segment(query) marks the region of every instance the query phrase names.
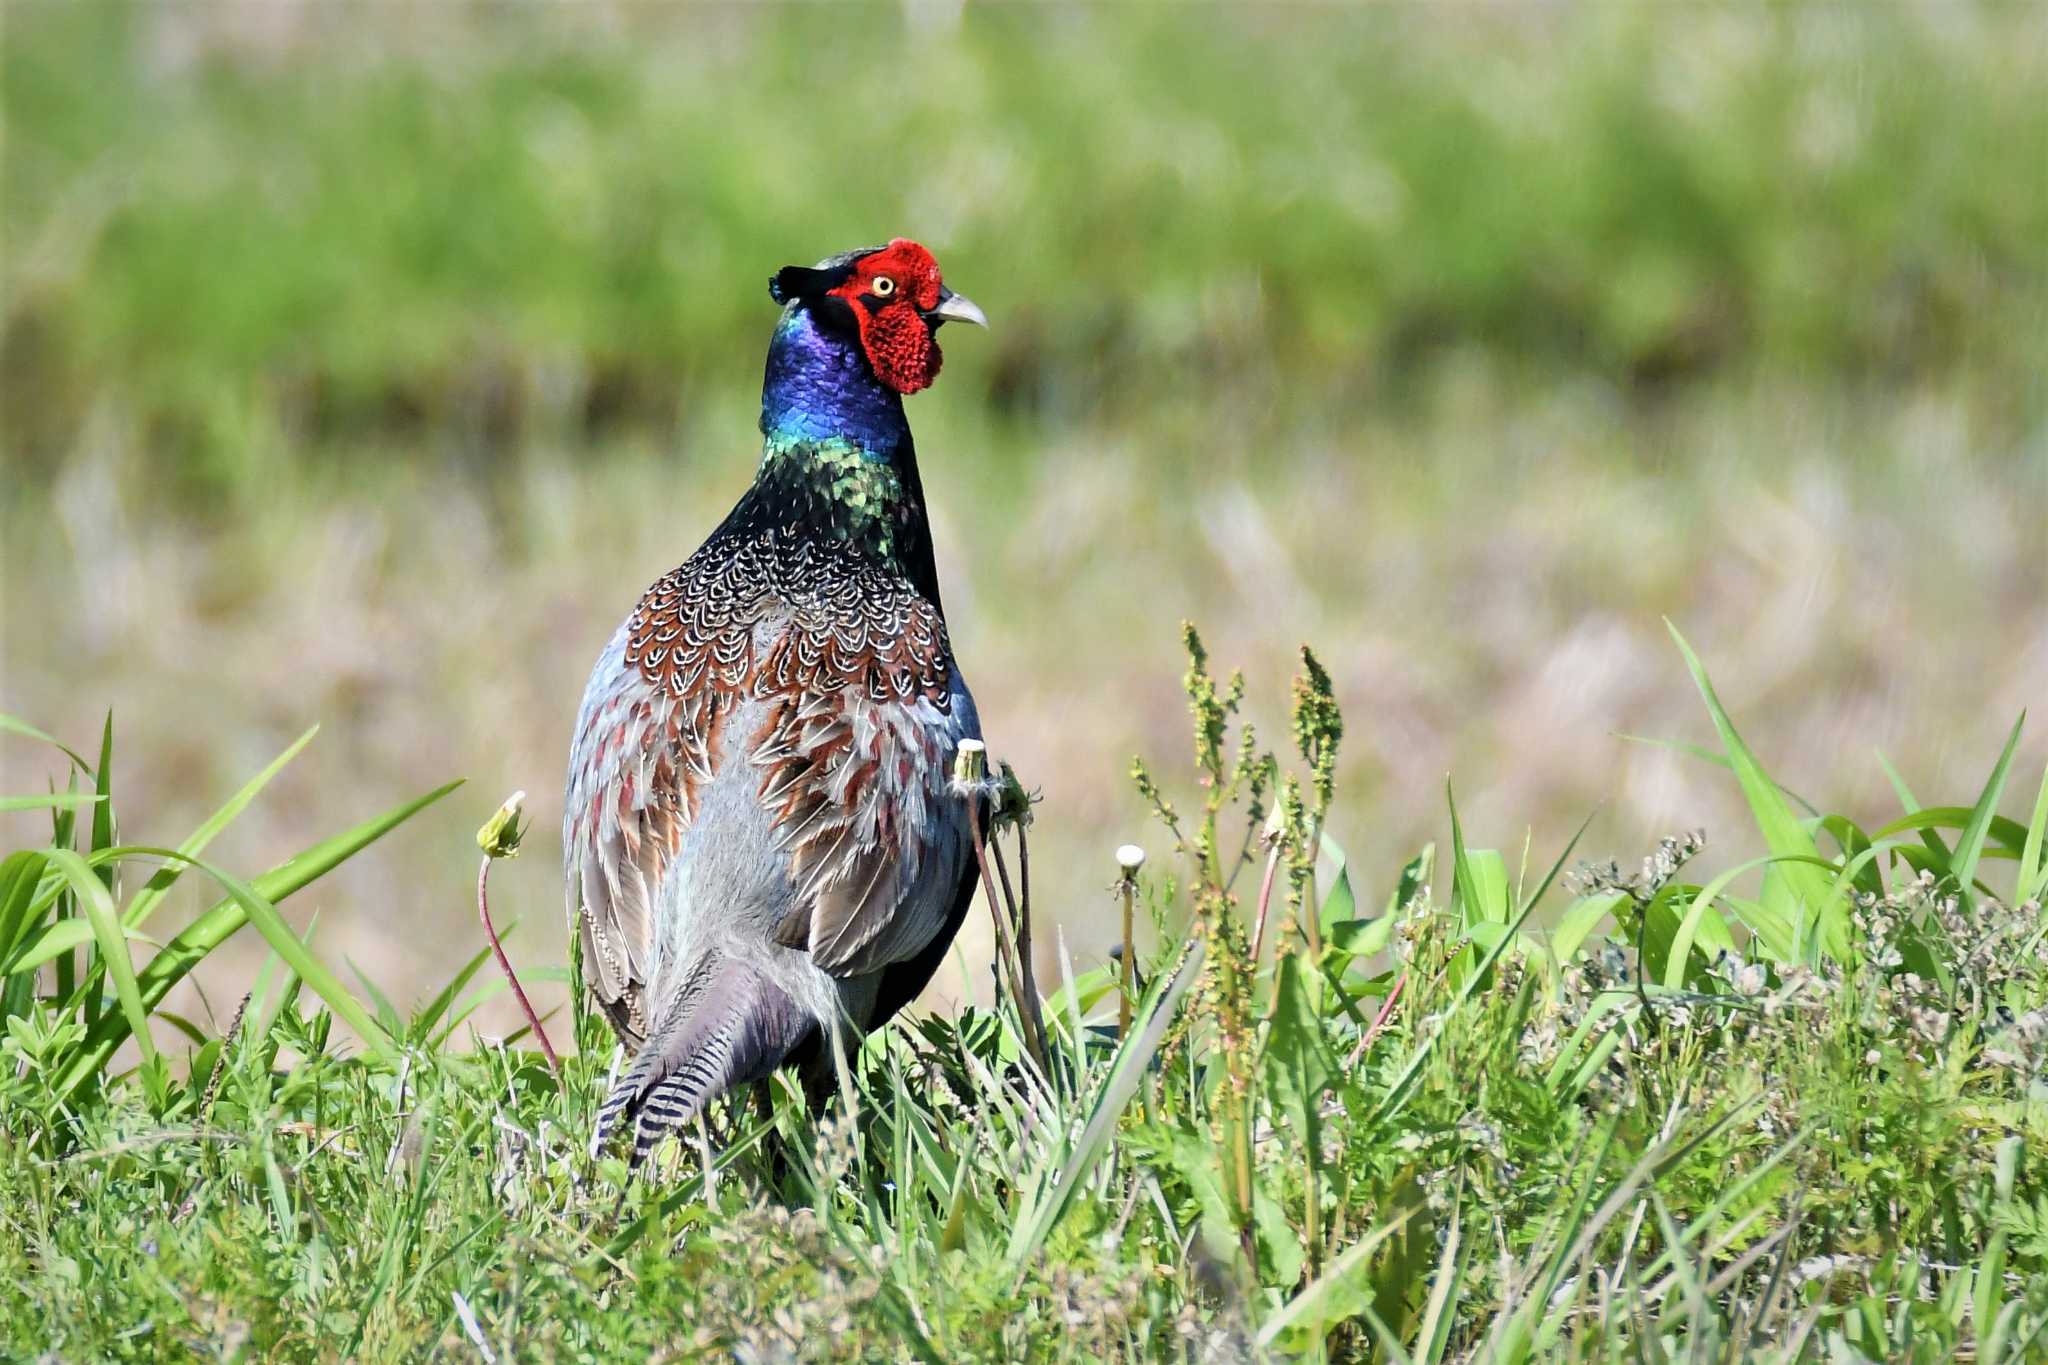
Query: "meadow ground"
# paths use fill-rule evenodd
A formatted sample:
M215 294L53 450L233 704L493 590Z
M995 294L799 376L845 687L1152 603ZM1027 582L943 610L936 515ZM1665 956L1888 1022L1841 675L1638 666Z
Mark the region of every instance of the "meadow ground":
M2048 771L2025 824L2006 818L2018 725L1967 804L1918 807L1874 830L1788 799L1740 737L1697 660L1674 634L1751 818L1729 872L1698 883L1696 834L1667 835L1637 862L1529 858L1469 844L1459 813L1382 889L1328 837L1344 722L1321 664L1302 655L1283 759L1243 729L1241 678L1220 679L1188 632L1196 769L1141 767L1133 774L1174 854L1133 875L1125 923L1149 919L1162 946L1128 950L1129 976L1061 964L1043 1004L1009 970L998 1008L937 1014L870 1037L821 1116L782 1078L756 1102L742 1093L636 1173L585 1138L619 1058L598 1018L556 1019L570 1052L558 1075L527 1038L464 1042L476 1008L502 987L478 952L417 1010L399 1011L365 978L349 986L275 906L447 793L430 793L245 882L209 864L209 838L264 796L259 778L173 854L121 849L106 799L60 807L58 839L0 862L0 1062L1 1349L19 1358L742 1359L2032 1360L2048 1335L2048 929ZM164 1009L170 987L245 923L272 953L220 1035ZM176 871L226 894L134 968ZM84 793L115 796L110 741L78 764ZM1031 922L1028 879L992 899L1016 935ZM154 864L148 883L108 887L100 872ZM1013 821L1031 809L1019 788L998 803ZM1026 868L1017 829L998 868Z
M1314 641L1349 718L1327 828L1375 913L1418 848L1436 842L1434 899L1412 905L1446 962L1493 945L1490 892L1454 892L1441 787L1453 775L1464 827L1539 871L1593 811L1580 851L1636 858L1670 832L1705 827L1690 894L1766 851L1753 799L1710 762L1626 735L1720 744L1663 619L1698 645L1744 735L1790 789L1874 832L1902 810L1881 753L1922 797L1973 809L2014 716L2033 705L1983 856L2024 858L2047 668L2048 20L2039 6L1632 14L1607 6L1210 12L1204 22L1082 9L408 11L404 25L336 8L20 6L7 11L0 382L0 706L91 752L112 708L124 839L178 840L315 721L323 733L224 829L208 858L255 870L458 774L470 781L284 906L349 986L397 1001L379 1029L401 1034L475 952L472 831L508 790L528 789L537 826L493 893L544 1008L565 1008L554 795L586 666L636 593L714 525L750 473L769 269L900 231L923 238L996 326L949 342L945 377L914 406L953 634L1002 756L1041 792L1033 834L1039 980L1094 970L1118 932L1111 849L1129 839L1177 862L1128 780L1129 756L1187 752L1179 619L1251 675L1247 715L1278 738L1299 643ZM1940 1057L1910 1035L1921 999L1851 1009L1862 959L1779 944L1830 1006L1661 1027L1645 994L1611 1095L1545 1053L1544 1011L1582 1022L1562 975L1529 964L1418 979L1340 1087L1327 1172L1273 1176L1223 1189L1175 1143L1227 1137L1176 1046L1147 1088L1068 1221L1012 1244L1031 1189L990 1171L1059 1173L1110 1064L1092 1053L1042 1093L994 1061L1014 1036L943 1022L990 993L988 920L978 914L930 1000L955 1089L1003 1118L920 1108L915 1125L854 1130L803 1263L702 1280L760 1187L812 1204L811 1129L785 1108L782 1164L740 1166L715 1194L609 1190L567 1156L608 1057L577 1058L562 1094L527 1059L465 1049L517 1026L502 996L410 1064L308 1064L266 1081L296 1019L244 1034L217 1091L141 1076L10 1146L17 1322L52 1321L92 1298L94 1246L159 1247L130 1312L91 1322L64 1354L149 1353L241 1323L254 1342L315 1356L335 1330L383 1353L465 1349L455 1293L497 1339L528 1338L573 1293L622 1308L621 1265L730 1334L835 1304L878 1333L905 1316L950 1356L1006 1349L1000 1331L1058 1333L1049 1294L1249 1338L1414 1191L1392 1161L1467 1181L1369 1259L1385 1335L1332 1287L1333 1351L1446 1330L1443 1349L1473 1350L1524 1272L1633 1301L1690 1323L1821 1305L1810 1342L1895 1343L1910 1274L1951 1297L1929 1350L1984 1344L2008 1294L2032 1323L2042 1256L2023 1141L2040 1119L2004 1031L2041 1004L2024 973L2001 1000L1947 990ZM246 930L149 1003L219 1037L274 945ZM1644 1154L1714 1132L1637 1183L1580 1252L1534 1217L1562 1192L1620 1192ZM1309 1010L1347 1059L1392 984L1379 958ZM1914 856L1953 872L1954 828L1884 859L1897 922L1940 922L1945 892L1913 892ZM1163 969L1202 932L1186 867L1140 935ZM929 1166L931 1212L875 1166L930 1143L987 1161ZM52 750L6 738L0 793L29 794L66 771ZM1486 1131L1549 1156L1463 1170L1464 1101ZM1824 1137L1717 1205L1764 1136ZM1242 1066L1266 1066L1277 985L1267 968L1238 993L1258 1006ZM1724 995L1751 979L1689 948L1676 988ZM1529 1041L1487 1098L1462 1093L1491 1038ZM75 917L78 1009L118 1018ZM1486 1261L1469 1317L1429 1312L1433 1287ZM1746 945L1760 869L1709 897ZM219 894L186 877L151 915L185 926ZM48 811L0 811L8 848L46 843ZM1250 1114L1286 1128L1285 1084L1259 1071ZM942 1261L960 1294L925 1304L916 1273ZM1958 962L2006 930L1972 906ZM1875 1225L1840 1191L1892 1179ZM1552 891L1530 923L1560 928L1583 898ZM870 1083L942 1064L891 1048ZM1844 1255L1856 1292L1801 1268ZM148 1136L234 1125L262 1141ZM855 1259L891 1246L884 1290ZM1766 995L1806 999L1772 959ZM1281 1254L1275 1200L1308 1264Z
M1346 844L1384 865L1432 830L1429 793L1455 772L1476 820L1553 843L1597 806L1596 841L1624 848L1679 824L1726 828L1739 812L1698 769L1616 736L1702 737L1659 619L1687 628L1792 784L1871 814L1889 798L1874 750L1943 787L1962 784L2048 670L2043 371L2048 365L2048 124L2038 6L1638 18L1589 7L1436 20L1414 11L1231 13L1192 29L1157 16L974 9L948 25L881 10L827 24L809 11L442 12L362 25L330 7L142 9L17 5L6 44L4 642L0 704L78 742L118 710L131 800L171 828L186 826L311 722L326 733L229 847L253 866L404 793L462 774L470 792L336 883L324 934L403 1000L468 948L467 831L512 788L534 794L536 851L499 890L522 957L560 961L552 808L584 669L642 587L693 547L749 478L770 268L901 230L922 234L997 325L951 342L945 381L914 404L953 631L999 752L1042 789L1045 903L1083 959L1101 952L1110 849L1141 828L1122 770L1179 734L1174 623L1191 617L1271 691L1303 640L1322 648L1353 717ZM882 87L827 79L904 45L923 77ZM6 790L38 786L47 767L15 748L0 751Z

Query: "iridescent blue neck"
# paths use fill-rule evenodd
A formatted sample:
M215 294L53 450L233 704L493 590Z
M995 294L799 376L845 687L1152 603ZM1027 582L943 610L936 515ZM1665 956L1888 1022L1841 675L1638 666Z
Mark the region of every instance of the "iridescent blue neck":
M854 546L857 552L902 574L936 606L939 600L930 534L914 447L899 393L877 381L854 339L820 327L805 305L787 308L769 346L762 406L763 454L756 481L733 514L739 524L795 528L796 532Z
M761 428L764 435L764 465L792 446L828 445L856 450L864 459L885 463L910 455L911 437L899 394L880 383L859 351L857 339L821 329L807 306L794 305L785 310L769 347L762 399Z

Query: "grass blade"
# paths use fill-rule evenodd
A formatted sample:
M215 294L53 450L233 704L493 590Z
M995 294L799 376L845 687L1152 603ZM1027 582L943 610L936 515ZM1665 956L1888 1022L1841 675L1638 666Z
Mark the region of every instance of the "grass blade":
M1778 788L1740 736L1718 698L1700 660L1682 634L1667 620L1666 625L1683 656L1705 703L1756 823L1772 854L1788 862L1767 872L1762 899L1767 907L1787 914L1796 924L1809 914L1819 917L1823 947L1839 961L1850 952L1846 910L1829 876L1821 869L1799 859L1823 862L1812 837L1787 805Z
M0 796L0 813L45 808L61 808L74 809L103 802L105 798L97 794L76 792L51 792L42 794Z
M38 850L20 850L0 861L0 962L5 960L29 925L29 916L46 864L45 856Z
M56 957L95 940L96 934L89 920L75 916L51 922L26 936L0 968L0 975L13 976L31 972Z
M312 846L248 883L248 889L274 903L303 888L462 784L460 778L391 809L351 829ZM178 935L136 975L144 1006L154 1008L198 963L247 922L246 907L232 895L209 909ZM61 1094L70 1096L100 1071L129 1033L124 1015L109 1015L92 1028L55 1088Z
M2044 768L2043 778L2031 820L2025 832L2016 881L2015 903L2023 903L2041 898L2044 889L2048 889L2048 878L2044 878L2043 859L2044 839L2048 839L2048 768Z
M1966 904L1970 903L1976 868L2006 783L2011 764L2026 718L2023 710L2012 727L2006 743L1958 841L1951 862L1951 870L1955 878L1958 892Z
M1201 939L1194 940L1174 976L1155 985L1153 997L1131 1036L1121 1041L1080 1136L1064 1161L1060 1177L1047 1197L1033 1203L1027 1218L1020 1220L1008 1251L1009 1264L1019 1277L1063 1213L1075 1189L1088 1174L1165 1037L1178 1002L1199 976L1205 955Z
M424 1040L432 1035L459 995L490 955L490 951L488 947L479 950L427 1005L414 1016L409 1031L415 1040Z
M1875 757L1908 818L1920 814L1922 810L1920 803L1902 776L1882 751L1878 751ZM1942 873L1946 872L1951 856L1947 845L1931 827L1923 824L1917 826L1922 842Z
M71 849L51 849L47 854L48 861L69 883L97 941L100 960L111 979L124 1017L145 1062L155 1059L155 1049L148 1028L148 1011L144 1004L122 926L110 892L93 867Z
M1455 1315L1448 1312L1452 1291L1462 1284L1467 1257L1462 1231L1462 1181L1457 1192L1461 1201L1453 1203L1451 1222L1427 1302L1423 1320L1417 1334L1413 1356L1420 1365L1434 1365L1443 1358Z
M95 773L95 795L97 799L93 807L90 851L96 853L113 846L114 841L114 822L111 798L111 770L113 739L113 717L110 709L105 717L99 763ZM97 875L110 892L115 888L116 866L110 862L98 866Z
M1508 947L1517 943L1520 930L1571 854L1590 823L1590 814L1554 862L1546 876L1491 947L1482 955L1460 985L1439 1026L1413 1053L1400 1074L1375 1108L1367 1123L1376 1127L1393 1113L1405 1099L1444 1033L1450 1018L1460 1010L1486 978L1495 962Z
M80 772L92 773L92 767L78 752L65 745L46 732L11 714L0 713L0 732L11 733L49 745L61 751Z
M1622 733L1615 736L1629 742L1673 750L1732 771L1735 766L1727 756L1704 746L1685 741ZM1818 818L1823 814L1817 805L1782 783L1775 783L1778 791L1806 812L1809 817Z
M371 1050L394 1062L399 1051L387 1032L322 962L313 954L277 910L271 900L234 875L197 859L192 862L222 885L247 918L295 974L318 994L339 1018L348 1024Z
M195 859L227 825L237 818L263 789L313 738L320 727L310 728L209 817L177 848L180 859ZM131 901L125 912L126 923L137 928L146 921L184 870L185 862L174 861L159 871Z

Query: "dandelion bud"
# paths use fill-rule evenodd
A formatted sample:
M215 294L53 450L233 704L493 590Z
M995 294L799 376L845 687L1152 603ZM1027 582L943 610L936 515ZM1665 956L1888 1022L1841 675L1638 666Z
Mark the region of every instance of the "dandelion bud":
M490 859L517 857L525 829L521 821L525 799L524 790L515 792L479 830L477 844Z
M985 744L979 740L962 739L957 746L949 786L953 795L964 798L977 797L987 782L988 770Z

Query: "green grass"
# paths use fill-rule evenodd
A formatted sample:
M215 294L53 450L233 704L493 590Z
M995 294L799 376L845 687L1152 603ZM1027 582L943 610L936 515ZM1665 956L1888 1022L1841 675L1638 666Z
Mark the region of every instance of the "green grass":
M637 1178L584 1143L615 1060L601 1021L581 1013L554 1022L578 1042L559 1080L520 1042L462 1037L462 1020L502 984L477 976L481 953L409 1019L340 985L270 904L419 808L417 801L247 883L211 870L275 950L223 1033L158 1015L156 1052L115 1062L83 1041L161 998L126 985L137 946L143 983L188 968L209 911L160 950L134 931L111 952L99 921L29 968L19 945L47 940L112 891L94 872L161 869L114 917L132 929L165 879L197 859L113 844L111 746L71 762L91 800L51 798L55 838L0 862L5 1129L0 1147L0 1354L68 1358L641 1358L717 1350L754 1358L1092 1359L1280 1356L1319 1359L2031 1359L2048 1339L2048 1186L2033 1155L2048 1138L2048 871L2040 863L2048 802L2016 787L2009 743L1980 791L1866 831L1839 815L1798 814L1739 736L1688 649L1696 681L1755 820L1719 878L1690 881L1696 838L1667 838L1637 870L1474 847L1453 803L1444 842L1401 867L1369 868L1323 840L1343 726L1328 677L1306 653L1284 762L1242 727L1243 682L1217 680L1189 631L1194 780L1138 766L1170 847L1139 881L1161 947L1144 955L1127 1034L1113 975L1070 966L1043 1011L1048 1063L1033 1064L1016 1004L923 1019L877 1034L856 1057L853 1089L820 1121L779 1081L765 1110L740 1098ZM222 810L223 824L256 799L260 778Z
M2009 439L2039 420L2048 207L2043 15L2029 5L1673 13L1598 6L1438 17L1420 9L1214 10L1196 25L1168 13L970 8L957 23L918 28L897 6L842 12L631 9L604 35L544 11L442 15L410 36L327 9L279 18L260 35L223 17L135 6L18 6L5 54L8 455L45 468L64 459L92 419L122 422L205 491L244 487L300 442L489 459L508 444L683 429L706 403L746 417L758 371L765 279L775 265L904 231L924 236L1001 327L971 380L1008 420L1068 427L1101 414L1149 413L1204 386L1241 408L1298 402L1336 420L1411 397L1438 367L1476 358L1543 382L1592 380L1652 397L1719 378L1790 373L1879 389L1960 384Z
M468 869L436 856L507 789L530 790L541 835L501 894L520 951L550 951L559 902L544 841L585 671L638 592L715 527L751 471L770 269L901 231L924 237L995 327L948 342L944 380L912 405L954 642L1002 749L1044 786L1044 903L1084 962L1106 946L1094 897L1132 803L1102 755L1178 744L1170 619L1197 615L1234 657L1268 662L1315 638L1364 724L1344 754L1340 842L1384 860L1441 832L1424 792L1456 770L1471 818L1558 843L1597 805L1592 838L1627 848L1681 819L1726 829L1740 794L1609 733L1678 734L1696 705L1659 620L1684 621L1788 779L1865 813L1890 800L1872 744L1932 788L1956 787L2039 685L2048 186L2041 6L1843 9L1293 7L1284 14L974 7L927 27L899 6L852 12L620 5L596 28L535 8L438 7L430 25L316 4L243 25L217 6L12 5L0 54L0 419L1 706L74 736L122 714L132 799L181 829L317 718L350 736L280 775L277 794L220 846L232 865L257 868L362 817L361 792L416 792L461 771L481 790L422 816L429 833L338 872L334 947L403 1001L431 995L468 932ZM234 949L192 979L220 994L256 964ZM41 780L0 750L0 788ZM918 78L843 80L908 61Z
M747 1357L1589 1359L2038 1357L2048 1346L2048 988L2042 958L2048 751L2012 715L2039 697L2048 271L2048 10L2022 4L1752 9L1596 6L1153 11L678 8L383 10L14 5L0 53L0 532L5 706L99 749L0 734L0 1238L0 1358L477 1358ZM634 594L712 526L746 478L772 267L902 231L924 238L997 325L949 346L945 382L915 410L953 631L998 752L1046 787L1031 840L1049 1076L1031 1070L1016 1008L946 1008L876 1039L858 1059L857 1114L739 1107L644 1182L582 1151L613 1057L603 1029L558 1007L559 1082L524 1044L474 934L472 828L505 789L534 790L537 834L492 890L541 1006L567 999L549 797L584 668ZM1138 999L1103 972L1114 843L1148 843ZM1241 716L1220 679L1174 687L1163 620L1186 612L1254 671ZM1242 734L1292 735L1286 649L1322 640L1349 733L1311 674L1287 765ZM1137 746L1175 823L1146 833L1114 757ZM945 981L986 988L980 910ZM1278 854L1260 961L1249 960L1265 858ZM1664 634L1682 621L1737 716ZM399 799L466 771L476 803ZM1614 734L1713 739L1698 762ZM1171 766L1194 702L1202 767Z

